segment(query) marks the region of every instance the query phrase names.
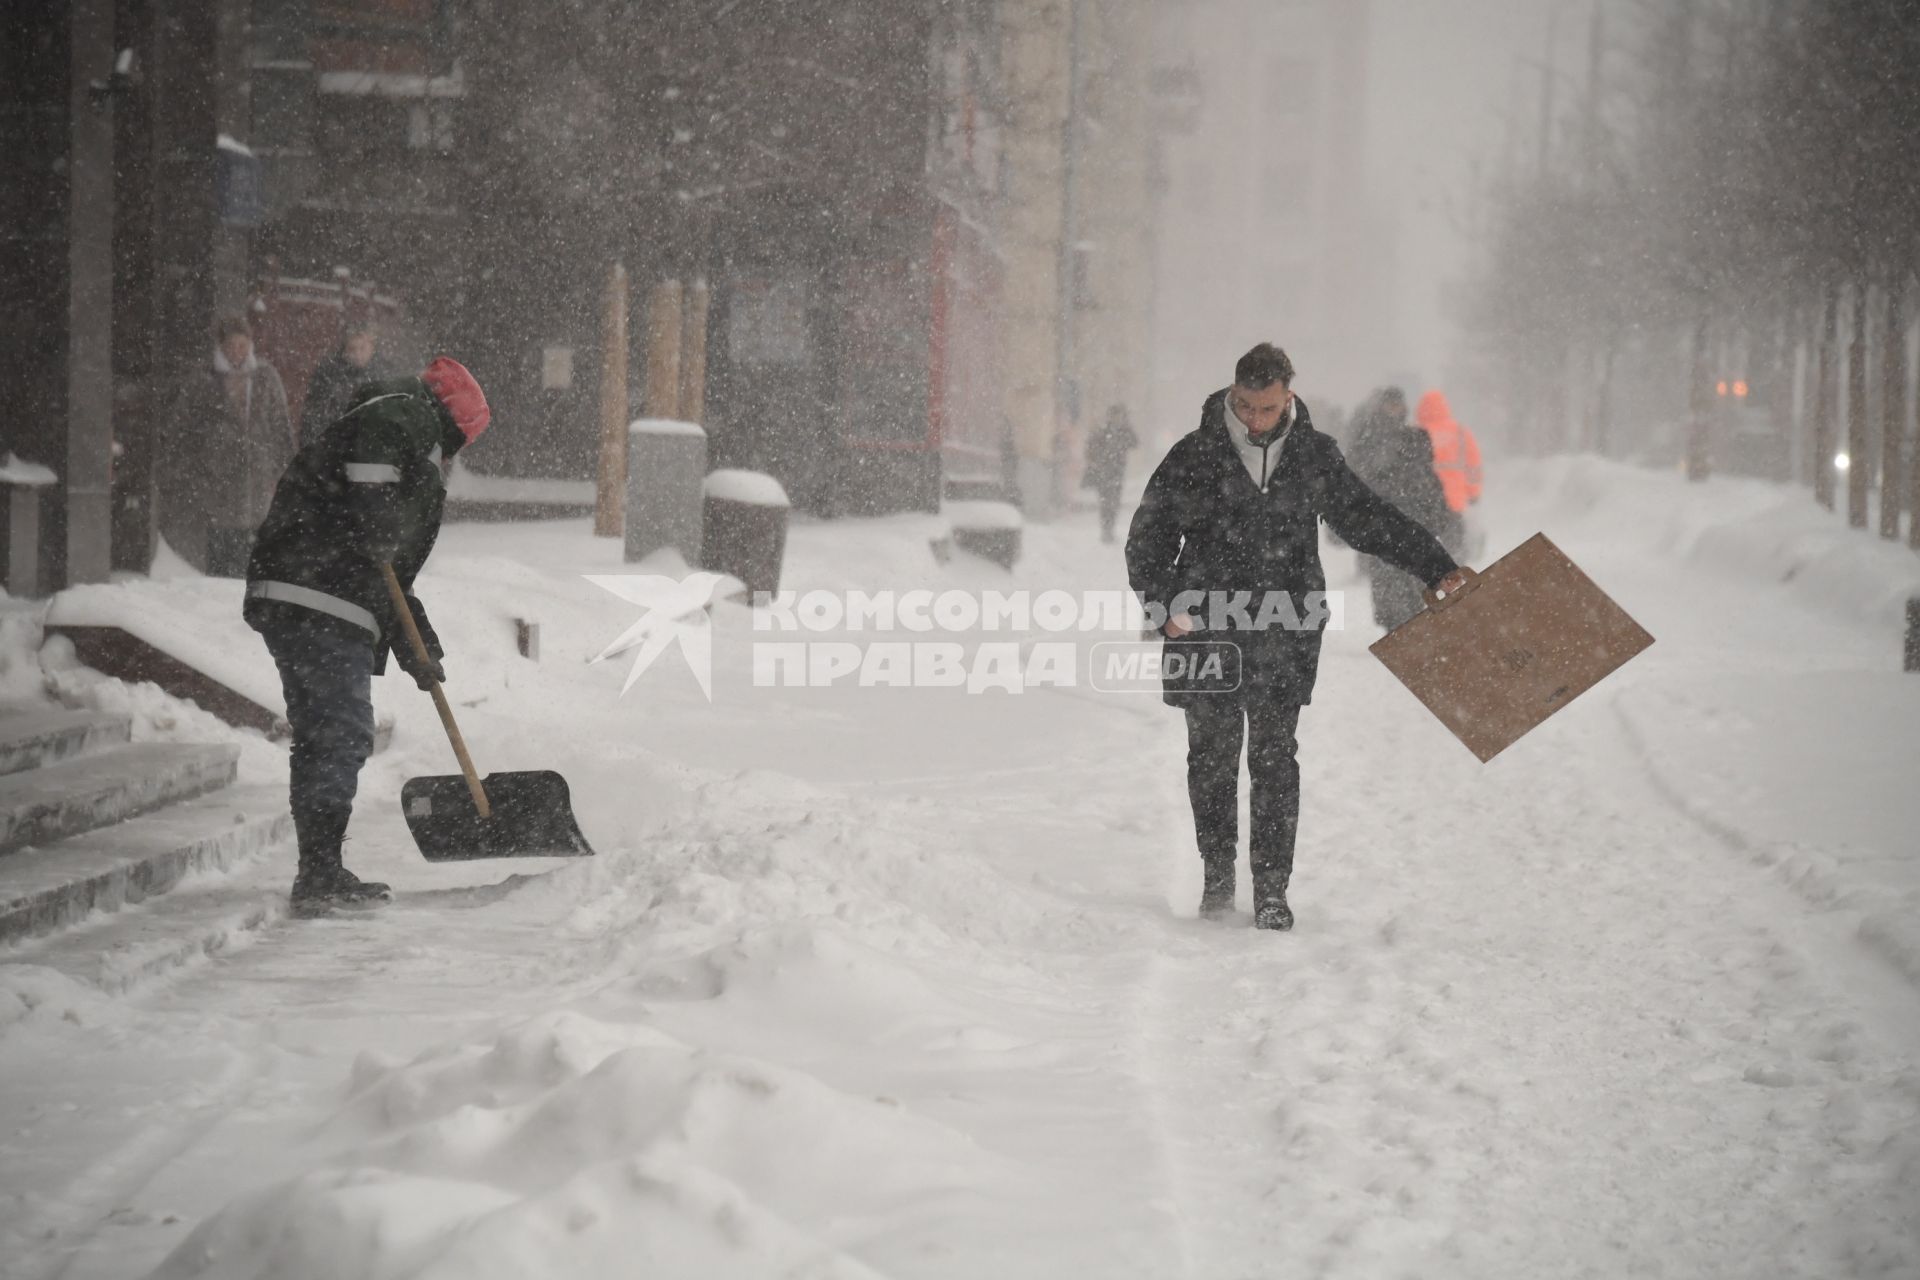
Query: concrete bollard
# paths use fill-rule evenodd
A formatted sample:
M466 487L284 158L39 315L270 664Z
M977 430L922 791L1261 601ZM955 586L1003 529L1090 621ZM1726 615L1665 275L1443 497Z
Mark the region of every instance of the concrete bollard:
M704 522L702 567L740 579L750 595L777 593L782 568L790 502L776 478L759 472L722 469L704 478Z
M702 484L706 471L706 434L699 425L665 419L638 419L629 425L625 525L624 559L631 564L667 547L676 548L690 567L701 563L703 509Z

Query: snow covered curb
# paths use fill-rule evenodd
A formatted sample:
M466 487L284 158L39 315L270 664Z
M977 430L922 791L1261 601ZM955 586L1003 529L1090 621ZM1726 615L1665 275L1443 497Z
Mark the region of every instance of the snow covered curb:
M1897 737L1920 707L1920 690L1899 674L1854 673L1825 677L1805 672L1783 677L1778 689L1755 688L1753 676L1741 677L1742 712L1725 710L1736 699L1727 691L1657 682L1629 687L1611 702L1634 754L1644 763L1649 781L1670 803L1728 848L1774 874L1818 913L1835 913L1852 927L1861 941L1920 991L1920 865L1913 857L1913 832L1920 829L1920 798L1898 788L1897 777L1913 756ZM1855 737L1812 740L1797 732L1812 705L1825 706L1859 728ZM1722 772L1700 769L1701 760L1745 760L1747 768Z
M1896 630L1904 626L1905 601L1920 594L1920 556L1904 545L1848 526L1844 516L1818 507L1807 490L1744 478L1717 478L1693 485L1676 473L1646 470L1586 455L1514 464L1497 472L1496 484L1537 494L1533 500L1560 519L1579 516L1626 538L1650 540L1654 550L1760 582L1781 583L1808 605Z

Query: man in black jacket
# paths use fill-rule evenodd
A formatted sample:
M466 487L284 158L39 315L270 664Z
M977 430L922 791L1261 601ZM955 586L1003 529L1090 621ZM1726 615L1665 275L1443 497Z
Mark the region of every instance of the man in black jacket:
M320 913L335 905L375 902L388 896L387 885L361 880L343 867L342 850L361 768L372 749L374 732L370 678L384 669L388 651L423 690L443 678L439 645L411 585L437 539L444 503L442 464L483 432L491 415L478 384L461 364L443 355L418 376L359 387L347 412L303 444L277 485L268 515L256 534L249 564L244 617L265 641L281 676L291 730L290 797L298 846L298 868L291 896L295 914ZM392 564L428 648L429 660L421 663L398 624L380 567Z
M1148 482L1125 544L1130 584L1166 639L1164 701L1185 711L1188 740L1188 786L1203 869L1202 915L1213 919L1232 910L1235 886L1239 759L1245 737L1251 790L1249 851L1257 928L1286 930L1294 920L1287 898L1300 807L1295 734L1301 707L1310 701L1328 612L1317 527L1322 518L1353 548L1403 569L1437 590L1451 591L1465 581L1457 563L1431 534L1370 490L1348 467L1337 445L1314 428L1306 406L1290 391L1295 369L1283 350L1262 343L1238 361L1232 386L1207 398L1197 430L1177 441Z

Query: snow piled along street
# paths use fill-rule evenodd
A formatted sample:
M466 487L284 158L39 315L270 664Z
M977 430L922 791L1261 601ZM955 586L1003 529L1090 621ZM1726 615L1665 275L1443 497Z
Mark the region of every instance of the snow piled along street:
M1259 933L1237 920L1199 923L1179 715L1142 694L752 688L750 613L717 605L712 705L673 653L621 697L625 661L587 664L636 614L581 575L621 573L618 545L576 525L451 527L419 587L448 646L449 691L482 770L551 767L567 775L597 859L452 867L421 862L391 801L404 777L452 769L429 702L388 679L396 742L365 773L347 864L395 885L397 902L371 916L222 928L285 898L291 854L135 909L209 927L208 955L141 981L76 971L85 930L7 953L0 993L0 1269L13 1278L681 1277L1892 1276L1920 1272L1920 683L1898 671L1898 602L1920 582L1911 554L1838 529L1801 494L1734 480L1690 488L1671 477L1576 459L1494 473L1488 547L1496 555L1543 528L1658 638L1654 648L1488 766L1477 764L1369 655L1364 591L1355 592L1302 725L1303 807L1291 935ZM795 526L785 587L1120 589L1125 571L1084 515L1030 529L1013 576L965 556L937 567L916 518ZM136 713L136 735L240 739L189 707L66 671L76 696ZM284 771L284 754L250 737L242 766L253 781ZM514 654L511 616L542 621L543 661ZM33 661L16 626L4 681L23 688ZM1351 552L1328 551L1330 580L1351 587Z

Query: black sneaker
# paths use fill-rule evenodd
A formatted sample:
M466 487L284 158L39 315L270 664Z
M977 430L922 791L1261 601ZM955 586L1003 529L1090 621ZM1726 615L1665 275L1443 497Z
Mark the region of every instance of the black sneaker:
M1294 916L1283 894L1278 897L1270 897L1259 902L1256 906L1254 920L1254 928L1282 931L1289 931L1294 926Z

